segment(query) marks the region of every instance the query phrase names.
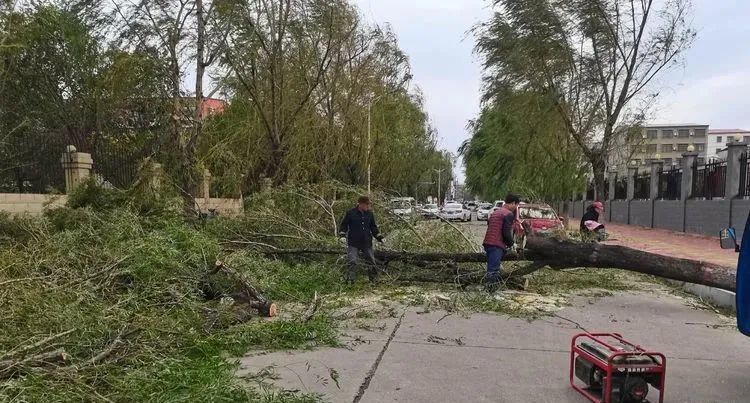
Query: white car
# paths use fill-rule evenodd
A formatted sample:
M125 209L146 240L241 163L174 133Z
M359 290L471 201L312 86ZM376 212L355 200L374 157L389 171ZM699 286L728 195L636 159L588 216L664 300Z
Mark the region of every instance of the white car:
M446 203L440 211L440 218L447 220L471 221L472 214L470 210L464 205L459 203Z
M392 213L399 216L410 216L414 213L413 207L409 200L405 198L399 198L395 199L392 199L390 205Z
M493 210L493 205L489 203L482 203L478 205L477 214L477 220L480 221L487 221L489 218L489 216Z
M439 210L437 204L426 204L422 209L422 216L425 218L438 218Z

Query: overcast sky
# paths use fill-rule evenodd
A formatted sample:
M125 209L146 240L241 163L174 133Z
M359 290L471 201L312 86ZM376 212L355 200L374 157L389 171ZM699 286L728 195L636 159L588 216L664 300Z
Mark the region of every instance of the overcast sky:
M398 36L400 45L410 58L415 82L424 93L428 113L439 134L440 146L454 153L467 136L466 123L477 115L479 108L480 86L480 70L477 60L472 53L473 39L467 32L473 25L488 18L490 11L485 0L354 0L368 20L380 24L390 24ZM709 124L711 128L741 128L750 130L750 0L694 0L694 26L698 32L698 38L686 56L685 66L669 72L653 119L654 123L696 123Z

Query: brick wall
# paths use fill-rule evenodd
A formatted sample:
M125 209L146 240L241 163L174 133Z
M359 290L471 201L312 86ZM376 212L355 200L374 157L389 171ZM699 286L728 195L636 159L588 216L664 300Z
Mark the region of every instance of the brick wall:
M654 228L666 229L676 231L684 231L684 205L682 201L676 200L658 200L654 202Z
M688 200L686 207L686 225L685 232L694 233L713 236L714 235L718 236L720 229L728 227L730 216L730 200Z
M629 224L647 227L652 227L652 202L649 200L632 200L630 206L630 211Z
M29 194L0 194L0 195L0 211L5 211L14 214L19 214L28 213L33 215L37 215L41 214L46 206L56 207L64 205L67 200L67 195Z
M732 204L731 216L731 220L730 225L735 228L738 239L742 239L745 227L746 221L750 212L750 200L734 200Z
M206 212L209 210L216 210L220 215L231 216L241 215L244 211L244 204L243 199L210 198L209 199L203 198L196 199L196 203L201 211Z
M624 200L615 200L610 202L610 206L611 214L610 212L611 221L617 223L628 224L628 201Z

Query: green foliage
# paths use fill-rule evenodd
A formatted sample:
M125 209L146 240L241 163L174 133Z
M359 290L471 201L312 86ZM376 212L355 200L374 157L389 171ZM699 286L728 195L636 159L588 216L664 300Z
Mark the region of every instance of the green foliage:
M501 199L509 192L519 193L533 199L551 199L568 197L575 190L582 190L584 182L584 159L577 145L572 142L563 124L551 105L543 98L529 92L515 92L507 91L496 101L485 106L482 110L479 119L471 124L472 136L461 148L466 166L466 185L487 200Z
M452 175L450 157L437 150L435 135L429 124L421 95L410 89L410 66L391 29L367 26L356 8L347 1L316 1L294 0L285 5L289 15L285 21L274 17L262 1L253 0L240 4L228 18L232 43L222 60L230 73L222 82L233 96L231 104L226 112L210 120L201 143L201 158L220 183L220 192L227 194L245 194L258 189L266 178L275 183L314 183L330 180L361 186L367 183L369 164L373 187L405 195L436 193L437 183L430 188L417 189L417 183L434 181L433 168L447 168L442 176L444 190ZM258 40L273 42L275 32L281 32L289 46L268 48L256 45Z
M104 186L100 183L98 178L92 177L87 179L78 185L68 197L67 206L72 209L90 208L95 211L103 211L126 207L143 216L155 216L176 215L180 207L177 193L173 187L165 183L162 178L154 177L148 169L143 169L140 173L135 185L129 189L123 190ZM153 181L159 179L159 185L155 185ZM77 211L70 214L79 214Z
M228 305L207 299L201 291L213 262L224 254L216 237L209 232L191 227L176 215L144 216L131 207L113 207L104 203L101 210L64 208L51 211L44 217L1 218L4 232L23 236L13 248L0 248L0 281L3 285L0 301L4 311L4 319L0 328L0 351L7 352L52 334L72 329L72 333L59 340L78 370L59 369L48 374L15 378L0 387L0 401L13 398L31 401L86 401L93 392L117 401L252 401L277 399L242 386L233 374L236 365L227 359L227 354L238 355L251 348L294 348L337 344L334 322L324 314L305 324L278 320L269 322L243 319L247 308L238 304ZM247 253L226 259L255 282L260 275L269 276L262 285L278 300L309 300L310 288L334 290L335 272L325 267L314 267L316 275L303 276L304 268L256 258ZM119 335L121 339L109 355L95 365L86 363L113 344ZM215 312L221 320L214 322L208 312ZM226 280L236 291L239 285ZM103 200L97 195L90 200Z
M546 153L554 156L554 148L561 147L563 152L573 152L578 160L588 165L585 171L592 174L599 193L603 195L604 177L607 165L623 164L621 151L628 146L632 131L646 119L659 92L657 88L658 76L676 65L696 37L690 23L691 0L677 0L636 2L624 0L499 0L492 3L494 10L490 19L476 27L476 52L482 57L485 83L484 100L492 106L518 105L518 100L508 99L508 94L528 94L543 107L541 115L522 113L520 117L527 119L526 125L532 128L539 122L551 122L557 138L565 141L552 141L543 128L540 143L553 149ZM566 164L561 172L567 182L571 166ZM511 130L516 134L529 134L528 130ZM527 106L524 111L534 110L534 106ZM541 171L547 180L549 172ZM531 137L538 134L531 130ZM571 187L569 193L578 189Z

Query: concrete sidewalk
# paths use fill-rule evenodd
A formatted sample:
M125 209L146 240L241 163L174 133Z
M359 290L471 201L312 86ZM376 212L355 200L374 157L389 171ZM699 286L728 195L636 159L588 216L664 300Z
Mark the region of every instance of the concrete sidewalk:
M683 258L699 261L703 261L735 269L738 257L736 252L720 248L718 237L710 237L642 227L612 223L606 223L606 228L611 240L607 241L606 244L621 245L661 255Z
M736 331L733 323L711 312L692 308L682 298L664 294L640 292L621 294L601 299L580 298L553 316L531 322L496 314L450 315L438 311L426 312L420 307L400 307L404 315L382 321L382 327L345 338L347 348L328 348L311 351L251 354L242 358L240 375L254 374L264 368L273 367L278 378L270 381L281 388L321 394L326 401L341 402L561 402L582 403L586 400L570 388L568 381L570 339L583 330L617 332L637 343L668 355L666 402L747 402L750 390L746 375L750 367L750 340ZM658 393L652 389L648 397L654 399ZM335 370L337 382L330 380Z

